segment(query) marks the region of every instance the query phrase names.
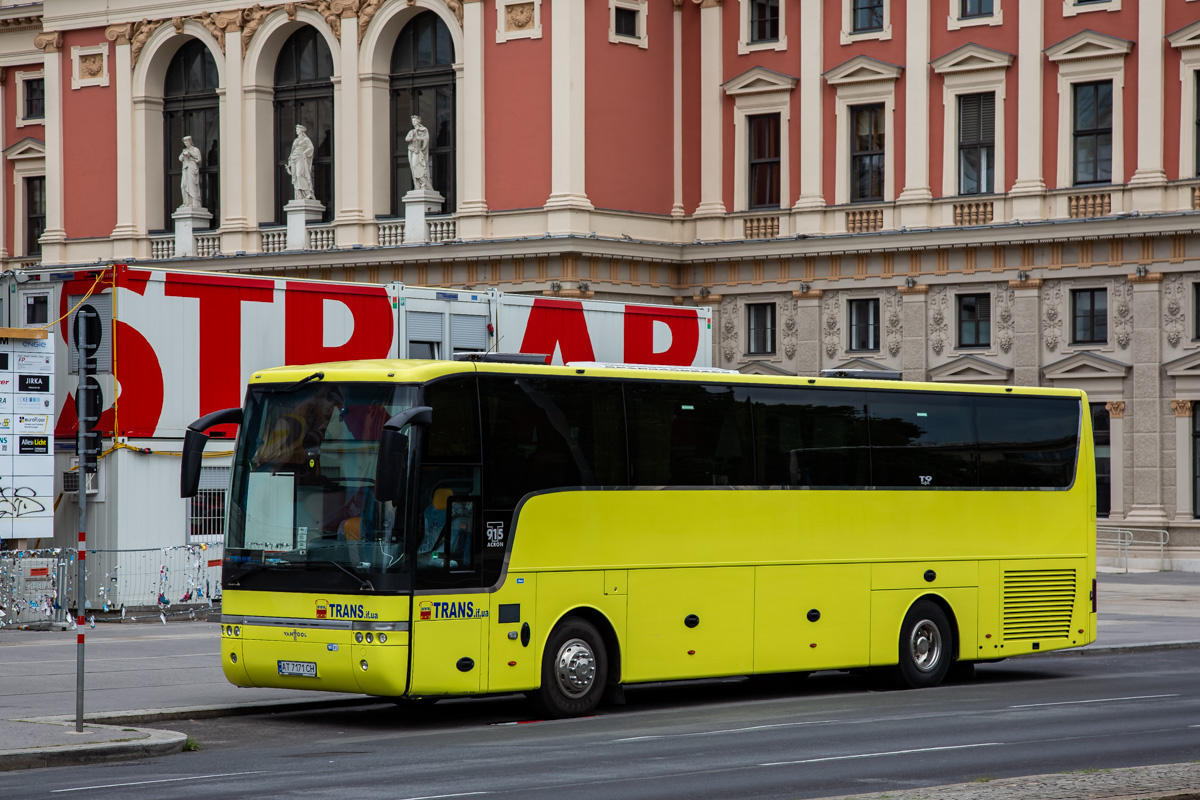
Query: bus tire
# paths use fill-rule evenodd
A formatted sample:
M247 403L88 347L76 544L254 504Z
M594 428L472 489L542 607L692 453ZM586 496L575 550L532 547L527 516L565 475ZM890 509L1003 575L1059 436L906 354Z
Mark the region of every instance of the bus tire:
M539 712L547 718L560 718L587 714L598 705L603 696L607 680L608 662L603 638L591 623L578 617L566 617L555 627L547 641L543 656L540 688L530 695Z
M934 687L944 681L953 659L954 645L953 631L945 613L939 605L927 600L921 600L910 608L903 621L899 642L899 658L898 675L901 686L912 688Z

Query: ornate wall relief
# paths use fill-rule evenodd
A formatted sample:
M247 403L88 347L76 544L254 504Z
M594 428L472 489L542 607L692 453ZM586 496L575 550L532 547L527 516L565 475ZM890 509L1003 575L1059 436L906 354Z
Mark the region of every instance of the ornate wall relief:
M496 41L498 43L520 39L537 39L542 37L541 12L541 0L495 0L497 22Z
M793 359L797 351L798 327L797 319L798 309L798 301L795 297L786 299L778 304L783 317L780 327L784 356L788 359Z
M738 323L741 307L740 302L732 297L725 297L720 305L721 321L721 340L720 345L722 354L726 362L733 362L740 352L738 332L739 327Z
M1013 346L1015 329L1015 292L1011 287L1005 286L996 290L996 311L995 315L996 329L996 342L1003 353L1008 353Z
M836 357L841 348L840 307L840 293L836 291L827 291L823 297L821 312L822 316L821 333L823 348L827 357L831 359Z
M883 314L887 352L893 357L897 356L901 349L903 334L902 312L901 307L902 299L897 289L891 289L886 292L883 301Z
M931 348L936 355L941 356L946 348L951 346L949 327L950 306L948 289L944 287L937 287L930 290L928 303L929 311L929 333L928 338Z
M1162 288L1164 304L1163 327L1169 347L1176 348L1184 340L1187 327L1185 310L1186 306L1186 290L1182 274L1175 273L1165 277Z
M1043 309L1042 324L1043 340L1047 349L1054 353L1063 341L1062 324L1065 316L1063 306L1065 294L1060 281L1052 280L1044 283L1042 289L1042 299Z
M1132 340L1133 332L1133 314L1132 303L1133 289L1128 279L1122 278L1115 281L1112 288L1113 309L1112 313L1113 327L1116 342L1121 349L1127 349Z

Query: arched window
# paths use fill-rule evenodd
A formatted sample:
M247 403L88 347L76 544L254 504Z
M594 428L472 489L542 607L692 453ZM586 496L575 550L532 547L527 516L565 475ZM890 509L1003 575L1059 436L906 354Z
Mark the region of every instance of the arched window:
M404 215L402 198L413 186L405 138L411 127L411 116L418 115L430 133L430 175L433 186L445 199L444 212L451 213L456 209L455 186L455 81L453 45L449 29L433 11L424 11L415 16L402 30L392 52L390 83L391 90L392 213L395 217Z
M295 32L283 45L276 65L274 93L276 172L275 205L275 220L281 224L286 222L283 206L294 198L294 188L286 166L296 135L295 126L303 125L315 148L312 172L314 197L325 206L323 221L332 220L334 196L334 141L333 60L329 49L322 36L312 27L304 27Z
M213 216L212 228L220 225L219 190L219 102L217 91L219 80L216 64L210 51L200 40L192 39L179 49L170 62L165 78L163 111L164 123L164 175L165 227L172 231L175 223L171 216L182 203L181 177L183 168L178 156L184 148L183 136L191 136L201 155L199 174L202 204Z

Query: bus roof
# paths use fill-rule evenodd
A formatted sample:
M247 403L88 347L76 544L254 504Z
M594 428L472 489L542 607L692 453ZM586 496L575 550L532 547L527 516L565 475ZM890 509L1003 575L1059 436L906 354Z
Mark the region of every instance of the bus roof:
M642 369L635 366L597 366L593 364L546 365L485 362L401 359L379 359L279 367L255 371L249 383L291 383L322 371L324 381L422 383L445 376L465 373L597 377L663 381L718 383L730 385L795 386L806 385L855 389L870 389L966 392L971 393L1082 397L1082 390L997 385L796 376L745 374L721 370L704 371L698 370Z

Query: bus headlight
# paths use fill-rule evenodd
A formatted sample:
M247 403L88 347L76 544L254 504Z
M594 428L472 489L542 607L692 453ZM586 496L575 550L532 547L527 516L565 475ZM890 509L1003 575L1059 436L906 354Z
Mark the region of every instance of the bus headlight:
M362 643L364 638L362 632L355 632L355 639L356 643Z
M387 635L384 633L380 633L378 636L378 640L380 644L386 643L387 639Z
M368 667L368 663L365 659L360 661L360 667L364 672L367 671Z

